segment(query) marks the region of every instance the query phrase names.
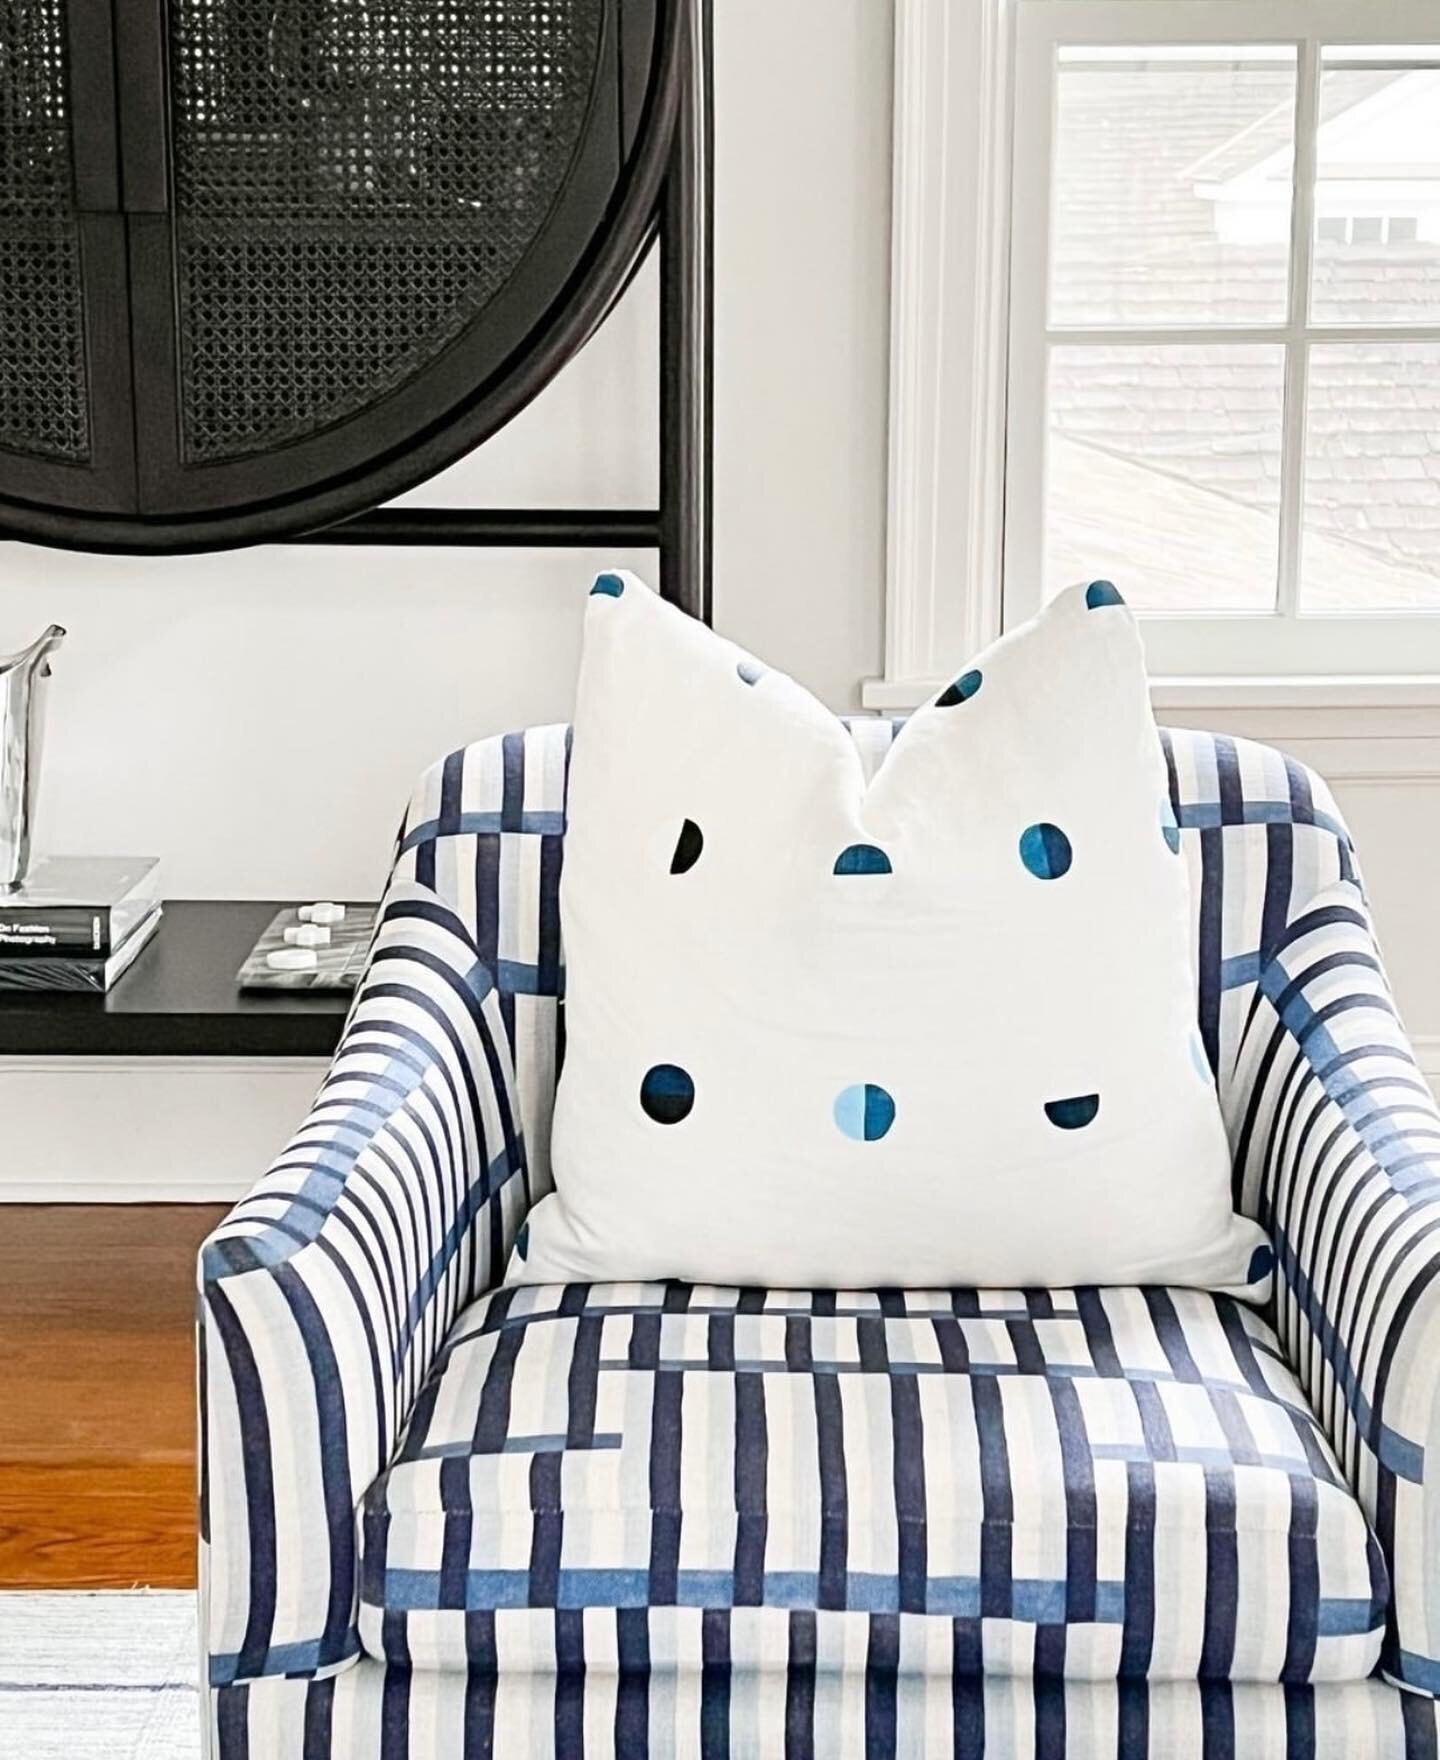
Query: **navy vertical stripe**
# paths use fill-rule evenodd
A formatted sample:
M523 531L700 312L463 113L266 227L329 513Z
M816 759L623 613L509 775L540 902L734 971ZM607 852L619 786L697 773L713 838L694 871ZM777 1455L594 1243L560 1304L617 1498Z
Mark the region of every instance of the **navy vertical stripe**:
M1127 1462L1127 1506L1124 1605L1119 1673L1126 1678L1143 1679L1148 1676L1152 1653L1155 1603L1154 1554L1155 1486L1153 1466L1148 1462Z
M1203 1682L1199 1689L1201 1701L1203 1737L1203 1752L1206 1760L1236 1760L1234 1699L1230 1682ZM1249 1755L1241 1754L1237 1760L1249 1760ZM1313 1747L1304 1751L1313 1755Z
M1038 1677L1034 1684L1035 1738L1035 1760L1066 1760L1066 1706L1063 1680L1055 1677L1053 1670ZM1063 1630L1060 1634L1063 1664Z
M332 1760L332 1727L335 1680L331 1677L324 1680L311 1682L306 1691L305 1697L302 1760Z
M980 1467L984 1526L980 1542L981 1617L1010 1618L1012 1610L1012 1575L1011 1546L1013 1511L1010 1470L1000 1381L992 1376L975 1377L970 1384L980 1442Z
M1291 1505L1288 1542L1290 1585L1287 1649L1281 1677L1289 1683L1308 1680L1315 1658L1320 1587L1317 1545L1318 1493L1315 1481L1293 1474L1288 1477Z
M793 1611L789 1614L786 1692L784 1760L816 1760L814 1721L817 1651L815 1613L808 1611Z
M893 1446L893 1470L898 1552L899 1604L900 1612L925 1613L927 1606L928 1558L924 1439L919 1380L915 1375L896 1375L890 1381Z
M529 1476L532 1517L532 1536L529 1569L529 1602L532 1607L553 1607L557 1605L563 1531L563 1517L560 1498L561 1478L564 1456L560 1451L541 1451L531 1459Z
M250 1749L248 1727L248 1719L250 1688L246 1685L225 1688L217 1695L215 1708L217 1741L221 1760L249 1760Z
M871 1614L869 1620L867 1659L865 1678L865 1760L895 1760L897 1748L897 1691L899 1660L899 1619L894 1614Z
M616 1754L628 1760L645 1760L649 1753L649 1699L651 1666L649 1642L649 1616L647 1608L620 1608L616 1612L618 1676L615 1721Z
M574 1449L588 1448L593 1444L599 1372L598 1368L604 1320L596 1313L578 1318L567 1381L568 1407L566 1447Z
M701 1722L701 1760L730 1760L730 1717L731 1671L729 1613L722 1610L705 1610L702 1615Z
M270 1646L276 1599L275 1561L276 1553L274 1489L268 1414L250 1343L219 1283L212 1282L207 1292L209 1308L226 1357L233 1387L242 1446L249 1559L247 1622L237 1664L237 1675L244 1677L262 1673Z
M473 1512L469 1491L469 1462L465 1456L456 1455L442 1461L439 1470L440 1507L445 1512L440 1566L439 1605L444 1608L463 1609L467 1606L468 1576L473 1534ZM373 1548L376 1539L369 1539L368 1544Z
M582 1755L584 1751L584 1706L586 1667L584 1644L583 1613L580 1609L558 1610L554 1615L556 1660L554 1734L556 1755Z
M1205 1468L1206 1574L1204 1605L1204 1631L1199 1668L1201 1679L1227 1680L1234 1657L1239 1593L1239 1561L1236 1529L1235 1476L1231 1469Z
M1066 1619L1072 1622L1090 1622L1096 1618L1097 1586L1097 1508L1093 1458L1079 1398L1073 1379L1056 1374L1048 1379L1061 1456L1066 1510Z
M816 1418L817 1458L821 1506L821 1526L817 1604L823 1609L843 1609L847 1603L848 1503L843 1421L839 1377L823 1374L815 1376L812 1384Z
M734 1490L737 1514L733 1599L736 1606L759 1606L764 1600L764 1576L768 1522L767 1497L768 1441L764 1376L743 1372L734 1378L735 1418L734 1464Z
M397 1667L385 1670L382 1690L380 1760L409 1760L410 1698L414 1676L409 1669Z
M512 733L502 736L502 775L501 832L518 833L523 830L525 779L525 745L523 733Z
M678 1565L681 1527L680 1492L683 1375L678 1371L656 1370L654 1377L649 1475L652 1522L649 1573L649 1601L656 1606L674 1605L678 1598Z

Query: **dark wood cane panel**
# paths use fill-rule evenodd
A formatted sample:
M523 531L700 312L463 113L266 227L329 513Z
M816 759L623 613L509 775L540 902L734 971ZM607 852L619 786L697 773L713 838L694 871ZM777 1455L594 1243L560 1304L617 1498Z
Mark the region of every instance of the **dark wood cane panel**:
M282 0L278 6L235 6L232 0L171 0L169 53L174 180L174 248L179 307L181 453L186 465L270 451L320 432L394 394L480 317L542 233L585 142L585 123L602 77L603 1L538 2Z
M79 225L73 197L69 93L64 54L65 24L63 0L11 0L0 8L0 447L73 464L85 463L91 454Z
M681 100L698 44L687 0L168 0L11 0L0 8L0 532L83 549L194 550L293 537L373 507L444 467L502 425L554 375L602 318L656 233Z

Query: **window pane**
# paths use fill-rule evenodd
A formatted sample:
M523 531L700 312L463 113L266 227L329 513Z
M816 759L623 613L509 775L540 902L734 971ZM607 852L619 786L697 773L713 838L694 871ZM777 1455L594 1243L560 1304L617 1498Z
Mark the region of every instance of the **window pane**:
M1111 577L1132 606L1151 611L1269 611L1275 600L1284 354L1280 345L1214 345L1056 347L1050 357L1045 516L1046 595L1079 578Z
M1314 344L1310 354L1301 586L1302 608L1311 611L1440 610L1440 343Z
M1317 323L1440 322L1440 71L1429 68L1347 66L1322 66L1315 194L1316 219L1311 314Z
M1294 51L1284 50L1122 48L1103 52L1062 51L1057 77L1050 319L1060 325L1249 323L1281 320L1286 310L1295 78Z

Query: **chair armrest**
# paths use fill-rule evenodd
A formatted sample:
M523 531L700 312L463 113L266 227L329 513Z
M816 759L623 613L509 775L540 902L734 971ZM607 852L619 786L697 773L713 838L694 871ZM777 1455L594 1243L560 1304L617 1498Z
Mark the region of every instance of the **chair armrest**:
M530 1195L499 997L463 921L428 887L403 879L386 895L366 972L334 1060L307 1118L268 1173L201 1248L199 1332L201 1415L201 1618L213 1687L269 1675L329 1674L355 1658L355 1508L387 1461L426 1372L461 1306L498 1280Z
M1393 1583L1383 1668L1395 1682L1440 1693L1440 1575L1436 1569L1440 1519L1440 1115L1400 1025L1359 885L1344 881L1315 897L1266 952L1232 1070L1221 1072L1221 1091L1247 1204L1270 1232L1277 1256L1277 1326L1289 1357L1380 1540Z

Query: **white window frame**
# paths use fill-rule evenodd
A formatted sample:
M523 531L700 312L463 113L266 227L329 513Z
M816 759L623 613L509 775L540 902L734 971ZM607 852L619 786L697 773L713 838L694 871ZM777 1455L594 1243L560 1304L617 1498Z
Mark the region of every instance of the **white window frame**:
M924 701L964 657L1039 606L1046 345L1073 334L1046 325L1049 183L1056 47L1073 44L1278 42L1297 45L1297 113L1311 153L1319 44L1437 41L1437 12L1425 0L1079 0L896 0L889 522L884 676L863 686L865 706L890 711ZM1440 340L1440 326L1301 326L1312 245L1311 167L1305 154L1292 216L1290 309L1277 324L1142 332L1117 328L1116 341L1249 340L1288 342L1285 396L1289 490L1280 544L1287 600L1273 613L1144 617L1157 703L1202 720L1208 708L1250 717L1261 737L1278 735L1252 719L1274 709L1288 727L1306 707L1389 718L1389 737L1440 734L1440 614L1292 615L1300 530L1305 340Z

